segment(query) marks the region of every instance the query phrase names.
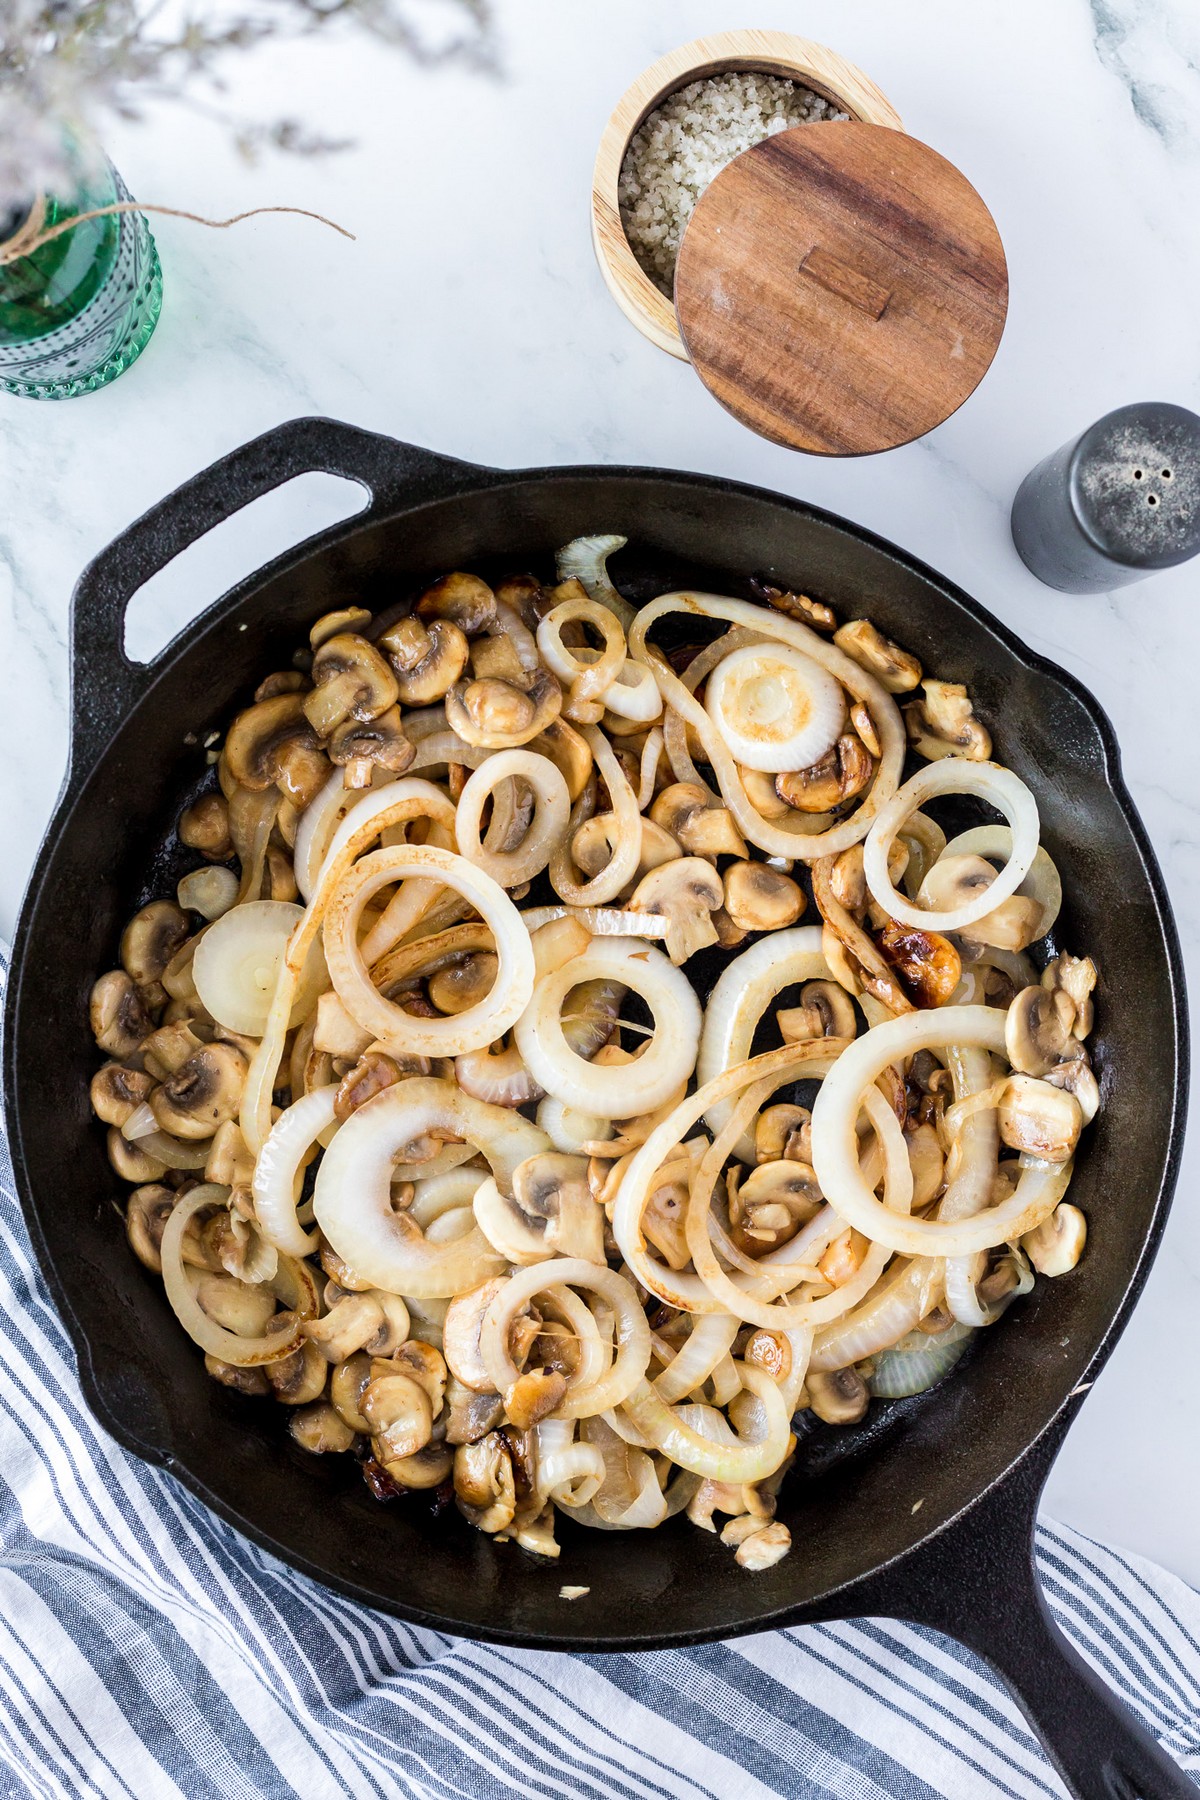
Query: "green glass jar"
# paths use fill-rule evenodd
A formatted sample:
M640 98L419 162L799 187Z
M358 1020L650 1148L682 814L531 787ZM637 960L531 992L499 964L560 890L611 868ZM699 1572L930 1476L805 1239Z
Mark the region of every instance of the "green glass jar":
M137 358L153 333L162 305L162 275L156 247L144 216L135 212L114 213L87 220L25 254L12 256L24 241L32 242L39 230L131 196L108 159L95 156L85 166L79 156L73 159L81 174L69 198L49 194L0 224L0 390L38 399L64 398L96 390L116 378ZM3 260L6 243L11 260Z

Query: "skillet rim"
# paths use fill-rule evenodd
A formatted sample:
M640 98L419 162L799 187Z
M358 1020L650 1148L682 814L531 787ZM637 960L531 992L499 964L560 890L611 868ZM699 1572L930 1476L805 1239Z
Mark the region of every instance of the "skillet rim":
M1171 1131L1150 1218L1126 1282L1085 1370L1090 1383L1111 1354L1145 1284L1162 1238L1178 1179L1186 1121L1190 1047L1185 971L1178 931L1157 856L1125 782L1116 732L1102 704L1075 675L1033 649L987 608L931 566L873 530L809 502L724 476L635 465L577 464L499 471L431 452L452 484L444 493L365 509L321 533L314 534L246 576L181 629L147 665L132 664L116 642L112 651L146 686L112 726L84 770L76 768L80 720L72 712L66 773L27 884L14 936L4 1004L3 1092L16 1191L37 1258L76 1354L80 1384L89 1407L108 1434L140 1460L168 1471L224 1521L287 1566L360 1605L451 1635L462 1635L445 1618L329 1574L302 1554L281 1547L266 1531L216 1495L175 1454L139 1440L112 1412L92 1364L88 1337L52 1262L26 1168L17 1098L19 1079L12 1043L24 976L26 939L31 937L52 853L67 831L88 779L197 634L223 625L265 584L285 576L325 551L409 515L457 504L492 490L585 481L620 480L740 496L806 518L881 553L984 628L1019 666L1070 696L1094 729L1101 753L1101 776L1126 823L1143 871L1163 947L1171 993L1175 1050L1167 1122ZM509 1630L471 1623L472 1638L506 1645L613 1653L690 1645L821 1617L852 1615L855 1589L886 1574L949 1532L1003 1484L1028 1476L1040 1457L1047 1470L1077 1395L1065 1390L1040 1428L1014 1459L959 1508L884 1561L868 1563L861 1573L808 1599L709 1627L606 1636ZM102 550L81 577L72 602L72 627L83 582L106 555ZM73 631L70 669L73 700L79 675Z

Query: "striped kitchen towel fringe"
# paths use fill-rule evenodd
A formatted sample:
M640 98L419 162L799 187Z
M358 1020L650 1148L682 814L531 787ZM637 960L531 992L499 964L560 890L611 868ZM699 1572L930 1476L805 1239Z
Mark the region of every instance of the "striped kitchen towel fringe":
M948 1639L895 1621L869 1620L777 1632L693 1649L610 1656L528 1652L456 1640L356 1606L320 1588L244 1540L167 1475L137 1462L97 1429L81 1397L69 1344L36 1269L0 1142L0 1800L502 1800L899 1800L1036 1800L1065 1793L1008 1695L978 1660ZM1165 1572L1044 1520L1038 1538L1041 1573L1055 1615L1077 1645L1188 1770L1200 1778L1200 1596Z

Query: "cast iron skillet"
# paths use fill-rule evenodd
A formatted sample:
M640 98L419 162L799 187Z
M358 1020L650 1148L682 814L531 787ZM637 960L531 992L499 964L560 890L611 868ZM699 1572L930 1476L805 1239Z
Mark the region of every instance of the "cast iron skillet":
M510 473L477 468L329 421L308 418L267 433L197 476L126 531L82 576L73 605L73 730L69 774L26 895L9 986L4 1084L17 1183L40 1258L78 1352L81 1379L94 1412L123 1446L170 1471L254 1541L341 1593L431 1627L510 1643L594 1650L646 1649L822 1619L881 1614L932 1624L983 1654L1011 1686L1075 1795L1094 1800L1195 1796L1184 1777L1086 1667L1050 1620L1031 1565L1032 1526L1039 1490L1080 1398L1114 1343L1147 1273L1176 1175L1187 1073L1183 980L1176 935L1158 869L1121 779L1113 731L1093 698L933 572L859 528L805 505L724 480L638 469L572 468ZM616 571L636 598L688 583L748 594L747 576L775 574L851 615L865 613L944 678L967 680L1004 760L1037 792L1046 843L1068 876L1061 941L1094 954L1103 976L1095 1044L1106 1099L1071 1190L1094 1224L1085 1260L1071 1278L1045 1284L998 1328L981 1334L973 1359L929 1399L878 1408L864 1430L808 1438L781 1503L795 1549L772 1570L748 1578L720 1544L683 1522L620 1540L565 1526L563 1563L546 1567L416 1503L378 1507L349 1458L307 1458L289 1443L279 1408L239 1398L209 1379L153 1279L131 1258L113 1208L115 1185L86 1098L96 1056L85 1018L94 976L112 965L122 922L150 891L170 891L169 855L147 890L144 871L202 763L195 740L230 717L318 614L355 600L380 609L453 566L529 566L578 533L617 530L631 538ZM215 524L291 476L316 469L353 478L371 492L367 511L285 555L229 593L146 667L132 665L121 648L124 607L142 582ZM566 1578L591 1590L569 1606L558 1597Z

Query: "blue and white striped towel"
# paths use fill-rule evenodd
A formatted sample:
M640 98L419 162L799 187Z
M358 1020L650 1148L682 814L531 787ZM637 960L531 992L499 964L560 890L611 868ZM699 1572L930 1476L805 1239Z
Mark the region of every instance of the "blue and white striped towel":
M1039 1800L1064 1793L1011 1700L977 1658L936 1634L885 1620L788 1630L691 1650L611 1656L524 1652L452 1639L360 1608L327 1592L246 1542L169 1477L134 1460L98 1430L83 1404L68 1342L34 1264L0 1140L0 1800L393 1800L771 1800L936 1800ZM1200 1777L1200 1596L1169 1574L1046 1521L1038 1533L1041 1574L1057 1617L1078 1646L1188 1770Z

